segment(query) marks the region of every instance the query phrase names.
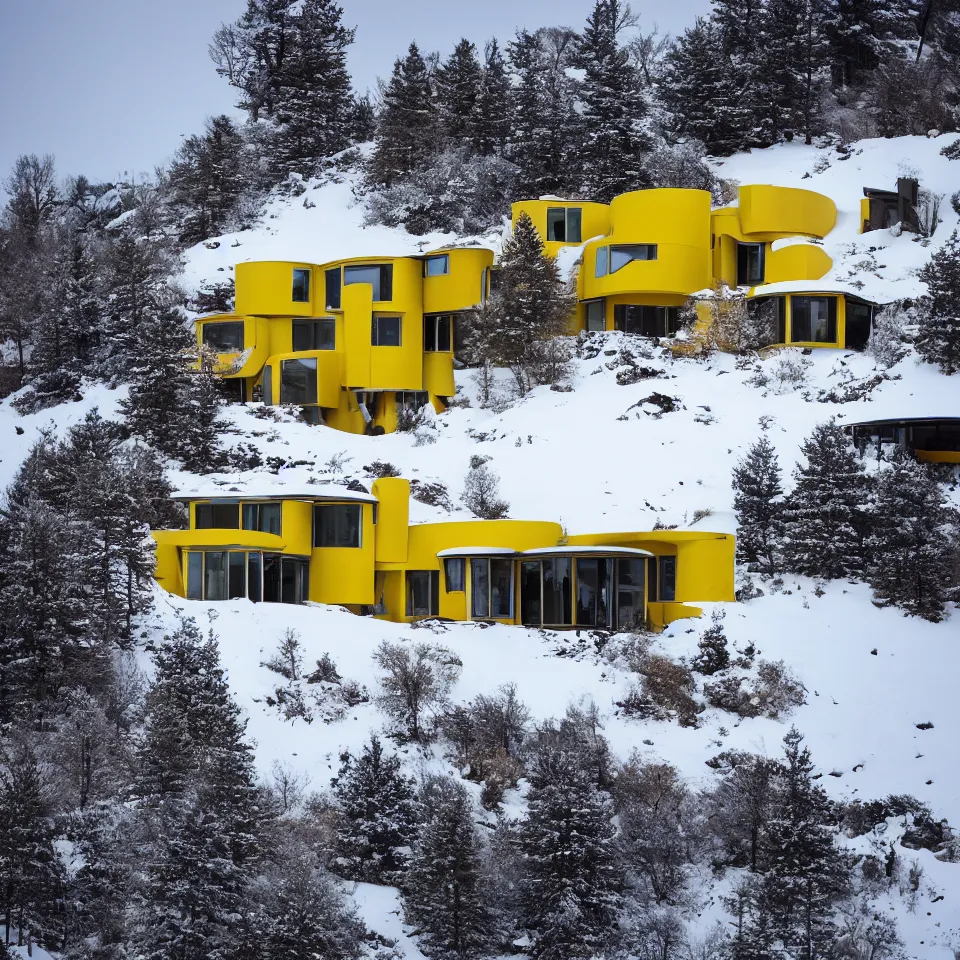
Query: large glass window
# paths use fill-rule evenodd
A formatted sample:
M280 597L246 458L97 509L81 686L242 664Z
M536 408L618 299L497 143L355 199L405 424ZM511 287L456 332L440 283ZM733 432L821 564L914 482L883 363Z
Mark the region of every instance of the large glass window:
M448 558L444 560L444 572L446 588L446 592L461 592L465 590L465 560L461 558Z
M430 403L428 391L397 391L395 395L398 415L411 414L416 414L425 406Z
M272 376L272 367L266 364L263 369L261 380L261 392L262 402L266 405L273 405Z
M228 557L228 598L230 599L246 597L246 554L239 552L229 552Z
M360 504L319 504L314 506L314 547L361 547L361 526L362 508Z
M191 552L187 554L187 599L203 599L203 554L200 552Z
M634 261L649 261L658 259L658 248L656 244L634 244L630 245L613 245L608 248L610 257L609 264L609 273L614 273Z
M205 569L204 584L204 600L220 600L227 599L227 552L213 552L209 551L204 553L204 565Z
M386 346L399 347L401 343L401 329L402 325L400 316L375 316L372 320L372 327L371 342L373 346Z
M406 615L411 617L420 616L437 616L439 612L439 571L406 571Z
M424 352L450 352L452 345L452 323L453 319L451 315L429 315L424 317Z
M737 284L753 286L764 282L764 244L738 243L737 254Z
M392 301L392 264L372 265L345 266L344 270L343 283L347 285L363 283L372 285L372 298L373 302Z
M572 600L571 558L563 557L531 561L524 561L521 565L521 619L524 624L553 626L568 625L573 623L571 612Z
M205 323L202 327L202 341L204 346L218 353L228 353L241 352L244 348L244 321L230 321L226 322Z
M281 503L255 503L242 505L242 521L243 529L268 533L276 535L281 535Z
M308 599L308 564L299 558L287 557L282 557L280 568L280 602L287 603L302 603Z
M253 602L260 602L262 599L262 555L259 553L250 553L246 555L248 559L247 568L248 598Z
M585 303L585 324L588 331L600 332L606 330L605 307L605 300L594 300Z
M195 529L239 529L239 503L197 503L195 507Z
M812 342L835 343L837 339L836 310L837 299L833 296L792 296L791 301L791 342Z
M672 336L676 333L678 322L678 308L655 306L617 304L614 308L614 323L615 329L628 333L648 337L659 337Z
M308 581L309 561L300 557L285 557L280 554L242 551L189 551L187 555L188 599L211 600L247 598L253 601L300 603L308 599Z
M446 275L450 274L450 259L448 254L429 256L425 258L423 272L424 277L430 277Z
M547 240L551 242L580 243L582 231L582 208L577 207L561 208L548 208L547 215Z
M323 319L299 320L294 320L292 326L292 348L294 352L314 350L335 350L335 328L336 322L334 318L321 318Z
M607 627L611 625L612 606L611 602L612 560L605 558L577 558L577 587L576 624L586 626Z
M525 561L520 564L520 608L521 624L531 626L539 626L542 622L541 569L540 561Z
M845 345L848 349L861 350L865 348L869 340L872 325L873 307L869 304L846 297L845 305Z
M608 255L609 248L605 246L597 248L595 258L595 277L600 278L606 276L608 272Z
M673 556L660 556L658 560L659 571L658 582L658 590L659 600L673 602L676 597L676 580L677 558Z
M643 625L645 621L645 598L644 594L645 566L643 559L626 559L622 558L617 560L617 627L621 630L627 630Z
M310 298L310 269L293 269L292 298L293 302L304 303L309 302Z
M484 619L513 619L513 561L505 559L483 559L471 559L471 608L473 618Z
M341 268L338 267L325 270L325 295L327 309L340 309L341 305Z
M313 404L317 402L318 395L317 374L317 362L316 358L281 360L280 404Z

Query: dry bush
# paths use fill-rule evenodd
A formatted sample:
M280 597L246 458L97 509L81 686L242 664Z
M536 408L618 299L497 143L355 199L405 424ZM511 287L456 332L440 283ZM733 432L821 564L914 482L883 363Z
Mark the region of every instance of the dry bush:
M703 708L694 698L696 687L692 673L689 669L665 656L657 654L647 654L637 666L642 678L639 685L632 688L627 697L618 704L625 713L649 719L666 719L675 715L681 726L697 726L697 717Z
M806 688L783 661L767 661L757 660L756 676L728 676L704 685L704 693L710 705L739 715L744 718L763 716L774 719L789 714L795 708L805 703Z

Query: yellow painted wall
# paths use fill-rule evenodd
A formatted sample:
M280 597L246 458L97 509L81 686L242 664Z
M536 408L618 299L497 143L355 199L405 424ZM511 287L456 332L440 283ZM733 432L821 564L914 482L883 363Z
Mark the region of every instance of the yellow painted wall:
M424 352L423 357L423 388L435 396L452 397L456 392L454 373L453 352Z
M494 258L491 250L476 248L445 248L437 251L430 251L428 255L445 254L449 256L450 273L446 275L422 278L422 313L431 314L451 313L471 309L483 304L485 271L492 266Z
M822 247L815 244L803 243L789 245L776 250L768 249L766 253L764 282L769 284L783 281L804 280L820 280L832 267L832 260Z
M362 521L361 544L360 548L315 548L311 551L309 600L333 604L374 604L374 572L376 545L376 531L373 522L373 503L362 503Z
M522 213L526 213L531 219L541 238L547 237L547 218L549 208L581 208L581 241L574 243L563 243L551 241L544 241L545 254L554 258L560 250L567 246L576 246L594 237L607 235L610 229L610 209L606 204L587 201L549 199L542 199L518 201L512 204L512 222L514 226Z
M825 237L836 225L837 213L836 205L831 199L814 191L762 184L740 186L738 207L741 226L744 233L750 235L775 234L780 236L805 235L821 238Z
M235 281L236 286L235 309L238 315L283 316L312 317L316 315L317 303L322 307L323 294L319 290L323 277L310 263L278 261L259 261L236 264ZM294 302L292 298L293 269L307 269L311 271L310 298L308 302Z
M378 498L379 504L376 537L376 562L381 563L406 563L408 555L409 507L410 487L409 481L401 478L380 478L373 483L371 493Z
M858 232L862 234L867 231L864 229L869 225L870 217L870 201L868 197L863 197L860 201L860 227Z

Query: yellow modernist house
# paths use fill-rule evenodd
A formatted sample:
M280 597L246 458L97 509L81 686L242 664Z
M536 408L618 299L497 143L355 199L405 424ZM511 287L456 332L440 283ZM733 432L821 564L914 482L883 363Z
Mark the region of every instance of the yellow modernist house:
M671 530L566 536L558 523L510 519L409 524L409 482L398 478L377 479L369 494L334 485L308 487L302 490L236 491L231 495L217 487L208 497L202 490L179 497L190 505L190 529L181 531L157 531L157 580L175 595L206 601L245 598L255 602L319 602L343 605L355 612L400 622L434 616L559 628L625 629L644 622L657 629L674 620L702 613L690 603L734 600L734 536L721 533Z
M479 248L449 248L419 256L349 259L320 265L277 261L240 263L236 268L236 313L205 317L196 322L199 344L217 355L217 369L238 401L261 399L267 404L295 404L303 407L305 418L353 433L393 431L404 409L415 410L430 402L439 413L454 393L453 352L463 314L483 303L489 291L493 252Z
M738 204L711 210L711 194L704 190L663 188L628 192L613 199L609 205L546 198L516 202L512 208L513 221L525 213L530 216L551 256L568 246L583 247L578 278L578 306L571 332L617 330L652 337L670 337L678 330L678 312L691 295L720 283L747 289L752 310L770 302L776 318L776 343L807 346L861 348L867 343L874 307L837 283L822 280L833 265L821 242L836 225L837 211L833 200L812 191L759 184L740 187Z

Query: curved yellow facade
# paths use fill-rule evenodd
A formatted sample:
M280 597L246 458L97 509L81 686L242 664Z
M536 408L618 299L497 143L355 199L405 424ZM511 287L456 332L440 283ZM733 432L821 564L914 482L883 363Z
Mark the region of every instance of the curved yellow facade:
M734 537L698 531L649 531L567 536L557 522L515 520L443 522L409 526L409 482L398 477L376 480L370 493L337 493L336 489L267 497L239 494L229 497L190 498L190 530L157 532L157 580L169 592L202 600L243 599L272 602L323 601L395 621L413 621L427 616L565 628L628 629L641 620L654 627L701 613L691 602L734 600Z
M529 216L544 242L545 252L553 258L563 247L576 246L593 238L608 235L610 228L610 207L605 203L544 197L540 199L523 200L512 203L511 218L514 225L523 213ZM564 211L563 226L564 239L557 239L559 225L557 211ZM576 231L570 229L578 224Z

